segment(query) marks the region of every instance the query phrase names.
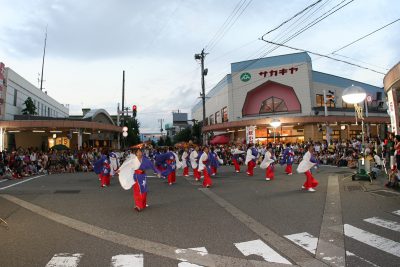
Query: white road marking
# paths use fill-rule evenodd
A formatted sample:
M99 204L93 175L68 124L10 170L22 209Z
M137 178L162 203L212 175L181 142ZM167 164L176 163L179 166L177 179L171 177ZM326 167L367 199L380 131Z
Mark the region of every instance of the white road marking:
M51 260L47 263L46 267L77 267L83 254L75 253L77 254L62 253L58 253L53 256Z
M318 242L318 238L306 232L302 232L304 233L299 233L290 235L286 235L285 237L301 247L315 255L317 247Z
M7 186L0 188L0 190L3 190L17 185L23 183L27 182L31 180L39 178L44 176L46 175L41 175L37 176L24 180L21 181L8 186Z
M347 251L346 252L346 256L349 257L355 257L371 265L372 266L377 267L381 267L377 265L372 262L365 259L359 256L354 254L354 253Z
M144 265L144 261L143 254L127 254L125 255L117 255L112 257L111 262L111 267L143 267Z
M358 241L378 249L395 256L400 257L400 243L394 241L380 236L376 235L355 227L345 223L344 227L345 235Z
M256 240L239 243L234 243L235 246L240 250L242 254L246 256L253 255L257 255L263 257L265 261L277 263L288 264L292 265L291 264L291 263L262 241L259 239Z
M374 224L378 226L382 227L395 231L400 232L400 224L396 222L388 220L381 219L377 217L374 217L366 219L363 220L372 224Z
M185 259L180 259L182 262L181 261L178 265L178 267L204 267L201 265L199 265L187 262ZM196 248L189 248L189 250L192 250L198 252L199 255L204 256L208 254L208 252L206 248L204 247L198 247ZM178 249L176 252L178 254L182 252L183 251Z
M1 181L0 179L0 183L5 182L10 180L7 179L2 179Z
M396 215L399 215L400 217L400 210L395 211L391 212Z

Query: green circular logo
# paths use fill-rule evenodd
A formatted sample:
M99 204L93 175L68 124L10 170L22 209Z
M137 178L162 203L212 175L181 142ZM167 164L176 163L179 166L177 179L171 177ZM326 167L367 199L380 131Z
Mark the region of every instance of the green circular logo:
M246 82L250 80L251 78L251 74L247 72L243 73L242 73L240 77L240 80L244 82Z

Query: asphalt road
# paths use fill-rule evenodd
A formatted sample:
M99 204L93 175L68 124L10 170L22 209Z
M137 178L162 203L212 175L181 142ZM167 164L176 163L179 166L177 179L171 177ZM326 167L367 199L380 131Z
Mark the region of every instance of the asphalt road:
M0 226L0 267L36 266L129 266L129 261L136 266L281 266L288 264L304 266L354 266L400 266L400 193L383 188L384 178L377 179L371 184L366 181L351 181L351 170L344 168L323 167L314 175L320 184L313 193L300 190L305 178L303 174L285 175L281 167L277 166L275 181L264 181L264 171L257 168L254 177L249 177L242 173L234 173L232 165L219 168L219 174L213 178L213 187L205 189L191 177L182 177L178 171L177 183L169 187L165 180L154 177L149 178L148 208L139 214L133 208L132 190L122 190L116 177L112 179L110 188L100 188L98 178L92 173L59 174L15 181L0 181L0 217L7 221L9 229L3 222ZM188 248L200 248L207 253L193 251Z

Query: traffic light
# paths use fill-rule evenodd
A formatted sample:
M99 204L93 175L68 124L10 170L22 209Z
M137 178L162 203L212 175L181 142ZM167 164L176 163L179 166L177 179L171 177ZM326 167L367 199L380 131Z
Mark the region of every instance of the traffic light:
M138 106L134 105L132 107L132 114L133 118L135 118L137 113L137 107Z

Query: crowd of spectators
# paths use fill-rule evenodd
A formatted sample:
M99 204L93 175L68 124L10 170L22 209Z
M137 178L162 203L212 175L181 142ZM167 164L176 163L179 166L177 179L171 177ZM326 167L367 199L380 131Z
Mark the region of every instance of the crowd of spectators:
M42 174L64 173L85 172L93 171L93 162L100 156L100 152L93 150L72 151L70 150L62 151L52 150L45 152L32 148L26 149L20 149L9 151L5 150L0 153L0 179L19 179L33 175Z
M19 149L12 151L2 151L0 154L0 178L9 179L16 179L38 174L68 173L81 172L89 172L93 170L93 164L97 159L101 157L101 151L94 149L76 151L70 150L62 151L52 150L45 152L39 151L30 147L29 149ZM352 139L353 140L334 141L329 144L325 141L321 142L314 142L310 141L306 142L286 143L282 142L263 144L256 144L260 157L264 157L267 147L271 146L278 161L287 145L291 146L294 152L294 163L299 163L305 151L306 146L313 143L315 156L319 161L321 165L331 165L339 167L357 168L359 159L362 155L362 144L360 140ZM394 165L393 160L396 144L394 136L391 135L387 140L373 139L367 139L365 143L365 158L371 161L372 165L380 169L387 161L390 168ZM212 148L223 161L225 165L232 165L232 156L231 151L235 148L246 152L246 145L230 144L225 145L217 145ZM144 154L151 158L160 151L160 148L150 147L144 147ZM180 156L184 148L173 148ZM121 162L128 153L121 153ZM244 154L242 158L242 164L244 161Z

